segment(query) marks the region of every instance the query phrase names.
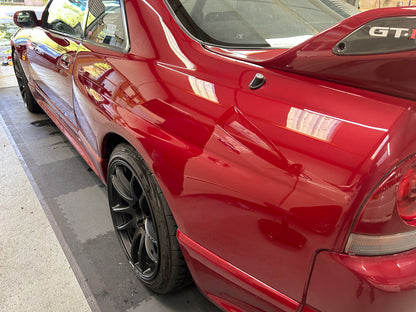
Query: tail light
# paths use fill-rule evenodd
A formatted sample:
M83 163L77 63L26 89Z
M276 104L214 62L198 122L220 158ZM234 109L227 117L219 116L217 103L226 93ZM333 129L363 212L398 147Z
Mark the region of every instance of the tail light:
M405 174L400 183L398 188L397 199L397 208L400 216L406 221L412 221L416 219L416 202L415 204L416 196L416 172L415 168L411 167Z
M416 157L412 156L401 163L388 174L367 199L350 235L345 250L349 254L374 256L392 254L406 251L411 249L416 248Z

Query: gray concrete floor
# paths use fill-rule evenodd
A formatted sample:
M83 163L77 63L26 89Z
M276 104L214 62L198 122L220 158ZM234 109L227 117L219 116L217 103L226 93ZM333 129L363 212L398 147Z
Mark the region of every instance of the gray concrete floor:
M24 170L10 138L2 118L0 118L0 151L1 155L0 178L0 311L91 311L83 292L57 238ZM10 67L0 67L0 88L17 86Z
M156 295L143 286L132 271L114 233L107 202L106 188L47 116L43 114L30 114L24 107L11 66L0 67L0 149L2 153L0 168L0 250L0 312L17 311L84 311L169 312L219 312L217 308L211 303L193 286L176 293L162 296Z

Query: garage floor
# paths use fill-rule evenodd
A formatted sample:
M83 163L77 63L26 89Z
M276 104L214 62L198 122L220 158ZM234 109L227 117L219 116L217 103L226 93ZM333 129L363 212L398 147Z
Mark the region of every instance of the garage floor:
M43 208L90 306L93 311L163 312L177 311L192 312L206 311L219 312L217 308L201 295L194 285L176 294L160 296L153 294L140 283L130 268L116 238L107 206L106 188L63 135L45 114L32 114L26 111L13 77L9 77L6 84L0 78L0 112L3 125L17 154L21 156L20 161ZM0 302L0 311L13 311L15 307L11 306L2 308ZM71 311L81 311L75 301ZM31 307L31 311L42 311L41 307ZM3 158L1 166L9 166ZM36 289L36 279L30 283ZM4 278L0 272L0 282L4 282ZM69 296L58 300L71 300ZM0 206L0 210L6 208Z

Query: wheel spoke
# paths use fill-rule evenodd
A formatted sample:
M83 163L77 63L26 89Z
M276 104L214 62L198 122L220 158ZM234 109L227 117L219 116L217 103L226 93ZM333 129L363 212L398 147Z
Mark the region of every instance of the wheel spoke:
M125 201L129 202L129 203L133 201L132 195L131 193L130 182L127 178L125 174L123 169L119 166L115 169L115 173L111 175L111 180L112 184L117 192Z
M116 205L111 207L111 210L116 213L123 213L128 214L132 216L136 215L135 214L135 213L131 208L130 206L123 206L119 204Z
M142 266L144 265L145 261L144 261L146 256L147 256L146 252L145 243L145 236L146 238L145 232L142 227L140 234L140 239L138 251L139 262L143 265Z
M148 216L149 214L149 212L147 204L147 199L144 193L142 193L139 198L138 201L138 207L143 217L144 218Z
M145 233L144 228L145 227L141 226L137 228L131 243L131 257L134 264L140 268L140 255L142 254L145 247Z
M158 243L154 225L151 218L147 218L145 221L146 241L145 239L146 252L149 258L154 264L158 264Z
M133 175L129 183L129 189L131 196L132 194L132 199L136 202L138 201L140 196L144 194L141 192L141 188L139 183L139 187L136 187L137 183L138 184L137 180Z
M145 229L146 233L152 242L153 244L157 245L158 243L156 233L153 222L150 218L147 218L145 222Z
M131 246L131 257L133 262L135 266L140 272L142 275L149 276L153 274L158 262L157 245L153 245L153 241L149 240L149 236L142 225L136 232L133 238Z
M135 228L135 222L134 218L131 219L119 225L116 225L116 229L119 231L123 231L129 229Z

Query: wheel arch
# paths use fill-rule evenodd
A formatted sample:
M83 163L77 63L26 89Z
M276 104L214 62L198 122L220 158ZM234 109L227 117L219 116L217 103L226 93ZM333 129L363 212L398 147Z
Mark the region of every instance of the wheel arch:
M127 132L122 134L117 131L113 131L106 133L101 141L101 145L99 149L101 157L101 170L102 176L106 184L108 184L108 167L111 155L115 148L121 143L125 143L133 147L141 157L154 176L167 203L167 205L176 223L179 227L182 223L174 208L173 202L173 195L166 184L166 181L158 174L157 169L155 171L155 162L157 167L158 159L153 157L145 147L136 134Z
M110 137L109 147L107 151L109 158L108 175L112 177L108 184L108 195L113 221L120 241L136 274L145 285L157 293L164 294L185 287L192 281L182 254L177 238L177 225L167 202L152 171L135 146L117 135ZM146 247L139 248L137 237L143 237L143 233L146 233L146 240L148 236L152 237ZM136 253L141 250L142 254L148 254L146 263L138 260L142 257ZM147 263L153 259L150 255L160 255L159 260L153 262L157 267ZM151 275L147 277L148 270L151 270ZM131 233L132 223L135 230ZM158 247L152 249L153 243ZM136 217L130 218L139 211ZM141 194L135 198L134 194ZM140 234L140 229L145 231ZM145 245L140 242L140 247ZM113 152L109 153L112 148Z
M107 133L102 141L101 152L102 157L101 168L102 173L106 183L108 182L107 177L108 165L110 157L113 151L116 146L122 143L127 143L134 146L123 137L118 134L111 132L112 133Z

